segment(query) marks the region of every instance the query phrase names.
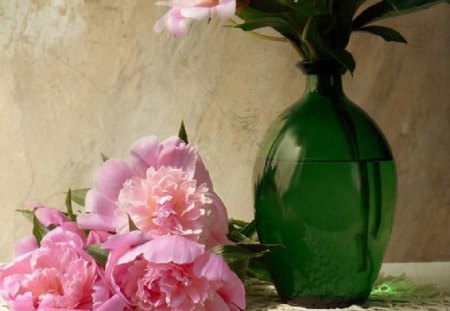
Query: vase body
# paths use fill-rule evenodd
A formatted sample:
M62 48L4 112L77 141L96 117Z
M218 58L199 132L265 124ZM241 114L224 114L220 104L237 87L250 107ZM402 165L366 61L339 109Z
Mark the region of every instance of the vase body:
M261 243L281 244L285 247L273 251L267 255L270 272L279 295L284 301L309 307L340 307L364 301L368 296L380 270L384 253L389 240L394 214L396 191L396 179L395 166L390 149L382 133L371 118L347 98L342 91L341 74L337 65L331 64L322 65L304 63L303 68L307 78L306 90L301 100L282 114L270 127L259 149L254 171L255 193L255 217L258 235Z

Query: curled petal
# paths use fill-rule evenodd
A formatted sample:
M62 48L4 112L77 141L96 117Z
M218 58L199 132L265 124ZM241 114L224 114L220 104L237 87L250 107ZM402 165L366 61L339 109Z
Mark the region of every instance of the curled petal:
M37 205L33 206L33 208L35 210L35 214L40 223L47 227L51 225L56 225L60 226L63 222L69 221L66 215L59 210L55 208L48 207L41 205Z
M172 34L176 36L183 36L187 34L187 28L189 24L189 19L188 19L181 15L179 9L171 9L159 20L156 23L154 27L154 31L158 33L163 31L165 28Z
M209 280L223 282L224 286L219 292L220 296L227 302L233 302L240 308L244 310L245 308L245 290L243 285L239 278L233 273L231 271L227 264L219 257L213 254L206 253L195 262L193 270L198 277L204 277Z
M34 236L30 236L20 240L16 243L15 252L15 256L18 257L22 255L26 254L38 248L37 242L35 237Z
M178 264L184 264L191 263L204 252L204 246L180 236L173 236L160 237L147 243L142 247L142 251L146 260L156 263L167 263L172 262ZM166 246L170 245L170 247Z
M84 229L92 229L96 230L114 232L116 228L116 223L117 219L113 216L105 216L98 214L90 213L92 214L83 214L78 216L77 221L79 228Z
M92 189L88 191L85 199L86 211L91 213L95 213L106 216L114 216L114 213L117 208L116 204L111 200L105 197L96 189Z
M236 9L236 1L234 0L223 0L215 9L215 11L220 19L223 20L227 20L231 18L235 15Z
M57 244L61 243L63 244L67 244L74 248L79 250L83 249L84 244L83 240L79 237L79 235L70 231L67 231L62 228L56 228L45 235L44 239L42 240L41 245L44 247L48 246L52 244Z
M122 188L125 181L133 176L133 172L130 166L126 161L117 159L112 159L105 162L103 166L97 171L95 178L96 183L95 185L97 190L105 197L113 201L116 201L120 191Z
M211 9L207 7L191 7L189 8L181 8L180 10L180 14L186 18L194 19L199 20L208 18L211 14Z
M160 149L160 142L156 136L149 136L138 139L132 146L130 150L130 154L133 161L134 167L136 172L140 172L140 176L145 176L145 173L148 167L157 166Z

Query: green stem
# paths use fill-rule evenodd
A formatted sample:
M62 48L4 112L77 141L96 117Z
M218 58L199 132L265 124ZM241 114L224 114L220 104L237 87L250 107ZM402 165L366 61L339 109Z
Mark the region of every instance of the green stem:
M288 19L290 23L294 26L299 34L303 33L302 32L302 28L292 16L288 14L285 14L284 17ZM298 53L303 60L306 60L307 58L305 53L302 49L302 48L301 44L298 44L293 41L290 40L290 41L292 45ZM300 40L302 39L300 38L299 38Z
M309 33L313 19L313 17L309 17L305 26L304 31L303 31L301 40L303 41L310 51L313 57L313 59L317 59L319 58L316 50L309 40Z

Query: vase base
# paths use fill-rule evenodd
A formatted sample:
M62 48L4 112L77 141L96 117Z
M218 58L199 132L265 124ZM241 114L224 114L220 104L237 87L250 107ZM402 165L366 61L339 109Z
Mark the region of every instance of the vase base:
M283 299L284 302L290 305L316 309L344 308L348 307L352 305L361 305L368 299L364 298L355 298L329 297L300 297L296 298Z

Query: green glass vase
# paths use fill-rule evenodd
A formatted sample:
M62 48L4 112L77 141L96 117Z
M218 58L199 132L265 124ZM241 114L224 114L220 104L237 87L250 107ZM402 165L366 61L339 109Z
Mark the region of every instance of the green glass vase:
M278 118L269 128L259 150L254 171L255 193L255 217L258 235L261 243L280 244L284 246L266 255L269 269L279 296L287 302L308 307L341 307L362 302L367 299L381 267L383 256L388 243L393 222L396 192L396 177L395 166L391 151L383 134L371 118L344 95L341 80L344 70L334 61L301 62L299 65L307 77L306 91L301 99Z

